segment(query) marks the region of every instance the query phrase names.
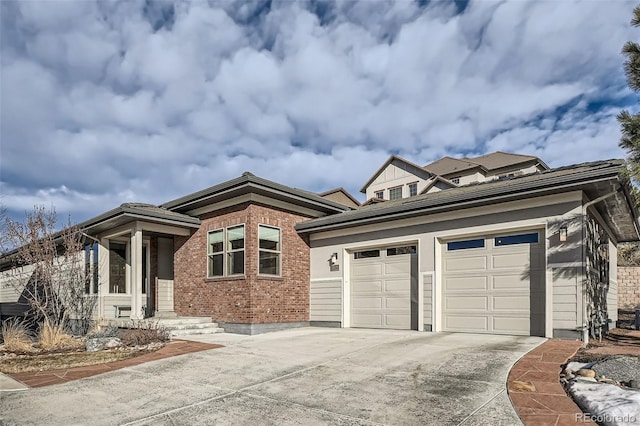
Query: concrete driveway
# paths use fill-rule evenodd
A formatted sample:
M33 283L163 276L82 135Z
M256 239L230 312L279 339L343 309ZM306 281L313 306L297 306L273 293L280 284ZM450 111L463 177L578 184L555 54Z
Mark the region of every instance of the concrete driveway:
M520 423L508 399L505 384L508 371L515 361L544 340L536 337L523 337L351 329L304 328L253 336L221 334L202 337L197 340L226 345L226 347L152 362L60 385L0 394L0 424L92 424L177 424L181 425L240 424L329 424L350 425L389 424L512 425Z

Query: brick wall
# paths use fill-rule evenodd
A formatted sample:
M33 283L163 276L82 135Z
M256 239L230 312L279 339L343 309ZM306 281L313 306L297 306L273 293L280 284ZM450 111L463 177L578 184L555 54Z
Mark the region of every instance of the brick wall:
M175 275L174 280L174 299L176 314L188 316L211 316L214 321L221 322L253 324L309 321L309 243L299 236L294 228L295 224L307 218L292 213L254 204L247 203L211 213L200 218L202 222L200 228L191 237L175 237L174 242ZM245 274L241 277L231 277L207 278L207 232L213 230L245 223ZM280 227L282 232L281 277L258 276L258 224Z
M640 267L618 267L617 273L618 283L618 305L620 309L633 309L640 308Z

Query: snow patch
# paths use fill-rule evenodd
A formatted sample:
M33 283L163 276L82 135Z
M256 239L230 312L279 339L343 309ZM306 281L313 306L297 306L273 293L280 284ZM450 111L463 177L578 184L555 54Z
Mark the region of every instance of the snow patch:
M624 389L614 385L602 383L592 383L582 380L569 383L568 388L577 404L582 408L585 413L585 419L588 418L602 425L614 426L640 425L640 390Z

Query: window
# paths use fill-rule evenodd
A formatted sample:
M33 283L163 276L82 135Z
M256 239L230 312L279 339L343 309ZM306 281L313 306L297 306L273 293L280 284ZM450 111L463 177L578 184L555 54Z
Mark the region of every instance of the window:
M533 233L496 237L494 243L496 247L498 246L518 244L531 243L538 243L538 233L537 232Z
M380 199L384 199L384 191L376 191L375 193L375 197Z
M84 248L85 256L85 272L84 274L85 286L84 290L85 294L89 294L91 285L91 246L87 244Z
M281 234L280 229L266 226L264 225L259 225L259 274L276 275L280 275L281 242Z
M208 277L223 276L224 274L223 267L224 261L224 257L223 230L208 232Z
M358 259L371 258L380 257L380 250L368 250L364 251L354 252L354 259Z
M99 245L96 241L93 246L93 272L92 276L93 282L93 293L98 295L99 275Z
M227 240L228 262L228 275L233 275L244 274L244 225L237 226L227 229Z
M416 252L416 246L403 246L399 247L387 248L387 256L392 256L408 254L415 254Z
M466 249L481 248L485 247L485 239L474 239L472 240L466 240L451 242L447 243L447 250L452 251Z
M452 183L457 184L461 183L460 182L460 177L455 177L450 179Z
M94 294L98 294L98 243L94 243L93 245L87 245L84 247L85 255L85 294L90 294L90 290Z
M392 200L397 200L402 198L402 187L397 187L389 189L389 199Z
M119 294L126 293L126 259L127 255L126 250L126 244L114 242L110 242L109 247L109 263L110 267L109 280L109 292L112 293Z
M418 195L417 194L417 183L412 183L408 185L409 189L409 195L410 197Z
M218 277L228 275L239 275L244 274L245 234L245 225L230 227L225 230L221 229L209 232L207 237L208 277ZM225 266L225 253L227 261Z

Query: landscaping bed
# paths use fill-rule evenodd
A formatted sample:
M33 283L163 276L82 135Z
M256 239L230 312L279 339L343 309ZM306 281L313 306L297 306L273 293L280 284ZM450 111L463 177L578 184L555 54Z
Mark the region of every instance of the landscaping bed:
M44 324L40 328L37 334L32 335L23 324L14 322L3 323L2 330L3 341L0 345L0 372L13 374L18 373L56 370L88 366L125 360L153 352L163 347L169 340L169 332L158 324L140 323L132 323L131 328L121 329L112 327L102 330L95 330L85 336L73 336Z
M623 329L612 329L602 341L593 341L586 348L582 348L567 362L561 375L561 380L567 392L584 412L588 414L597 424L608 425L640 425L640 331L635 331Z
M130 348L106 350L94 352L81 352L19 355L13 354L4 354L4 356L0 356L0 373L13 373L56 370L68 368L81 367L118 361L136 357L142 355L155 351L164 345L145 349Z

